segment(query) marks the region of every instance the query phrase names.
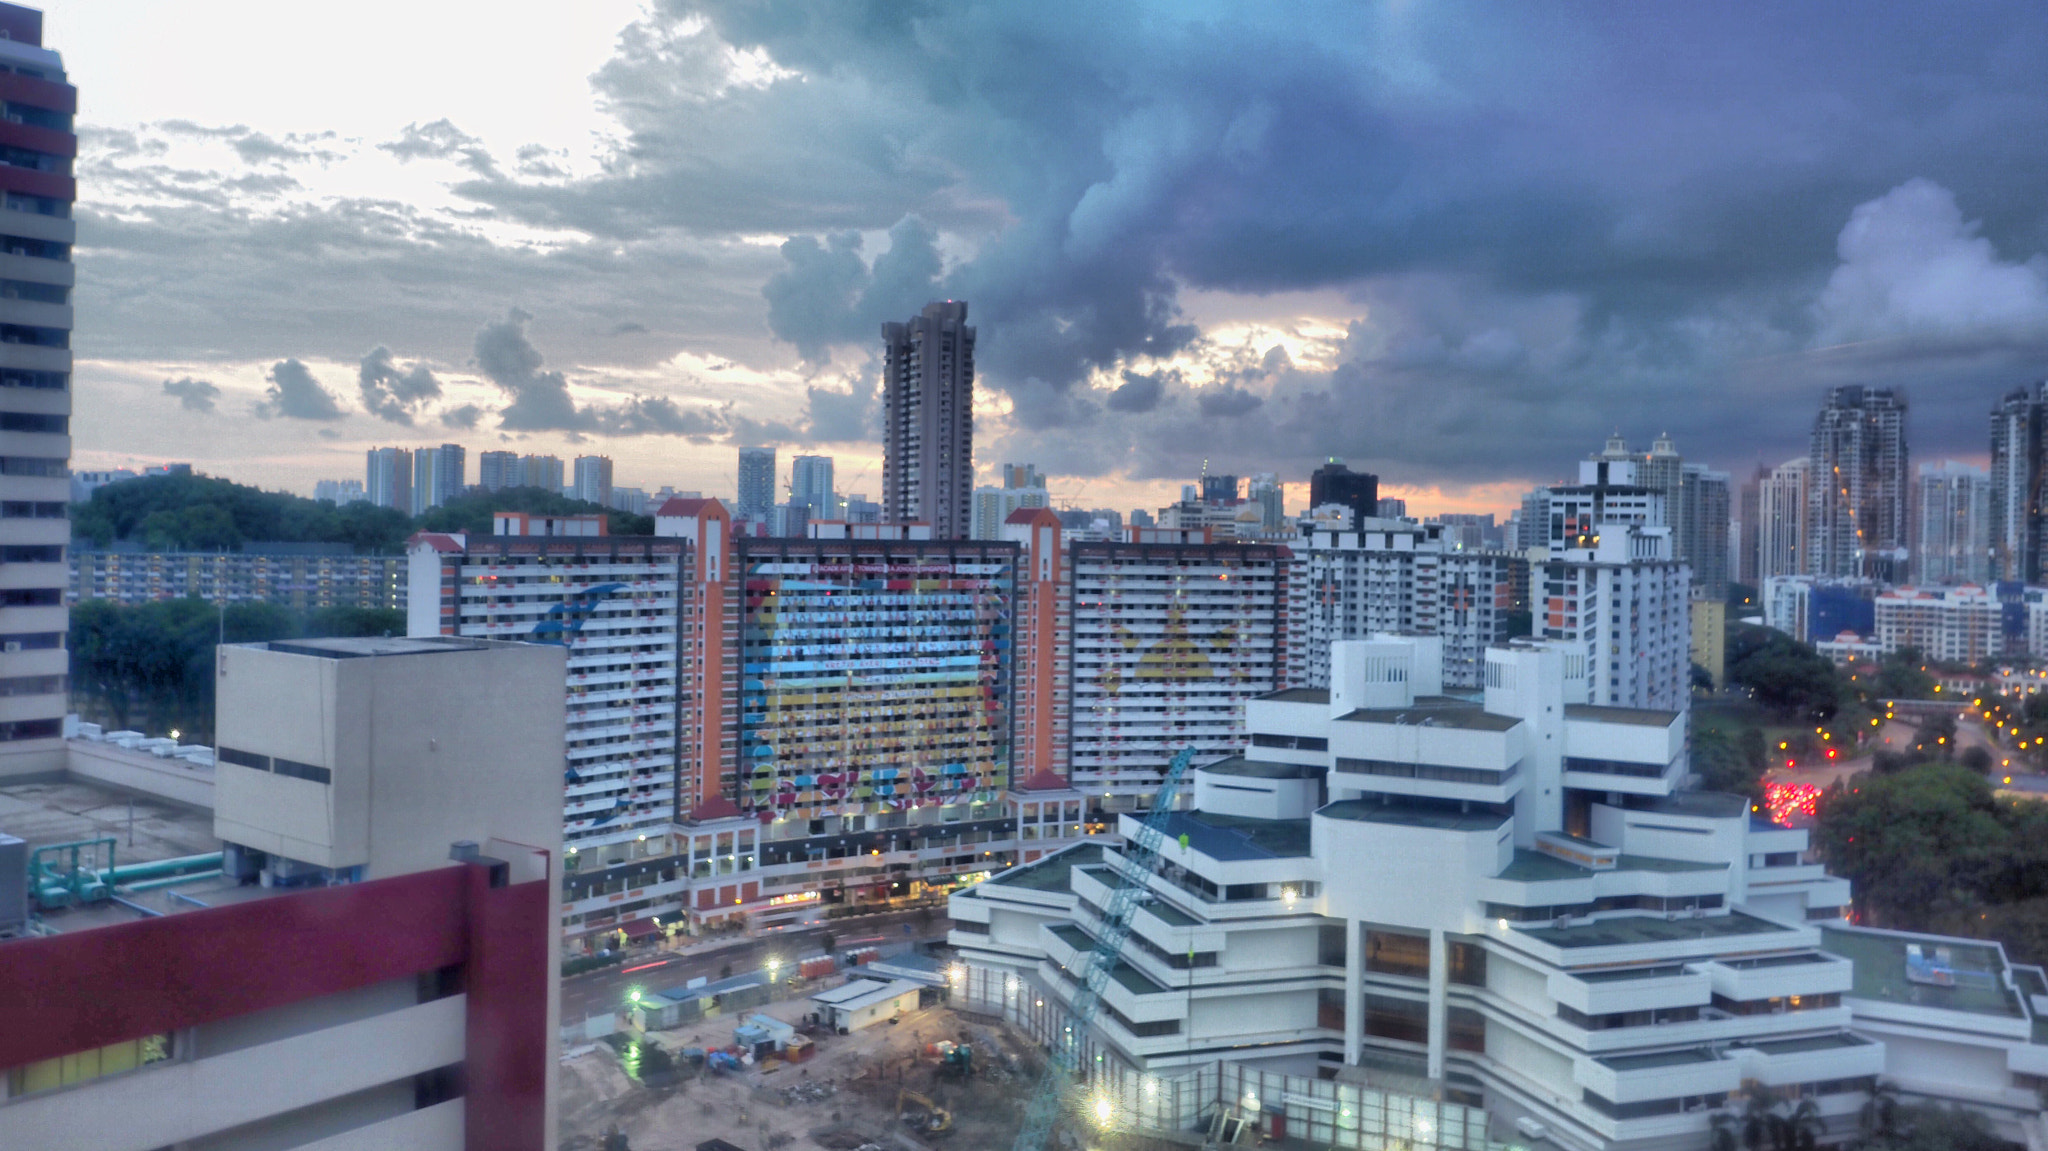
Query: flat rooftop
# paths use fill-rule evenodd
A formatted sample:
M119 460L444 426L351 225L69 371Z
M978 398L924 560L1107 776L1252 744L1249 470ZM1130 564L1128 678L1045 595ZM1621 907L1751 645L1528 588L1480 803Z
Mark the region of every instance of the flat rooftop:
M1552 880L1585 878L1598 872L1542 852L1517 848L1512 861L1496 878L1519 882L1538 882ZM1729 864L1696 862L1626 854L1617 856L1617 865L1612 871L1681 872L1726 869Z
M1166 841L1173 842L1185 837L1191 849L1216 861L1235 861L1303 857L1310 855L1309 819L1264 820L1199 811L1172 813L1165 829Z
M1536 940L1564 949L1720 939L1745 935L1787 932L1793 928L1737 912L1731 914L1669 920L1659 916L1627 916L1567 927L1519 927L1515 928Z
M1731 818L1748 814L1751 803L1743 796L1720 793L1687 791L1661 797L1648 797L1629 803L1629 810L1643 811L1708 818Z
M1358 708L1340 717L1339 721L1410 726L1429 726L1493 732L1505 732L1521 724L1521 718L1493 714L1468 701L1440 697L1418 697L1414 705L1401 708Z
M1295 779L1318 778L1325 774L1325 768L1315 765L1291 764L1252 760L1239 756L1226 759L1205 765L1196 770L1201 773L1242 777L1272 779Z
M1092 843L1083 843L1031 863L1005 870L986 881L993 884L1018 887L1045 892L1066 893L1070 891L1070 873L1074 867L1099 864L1103 862L1102 846Z
M1854 962L1854 981L1848 995L1861 999L2011 1018L2028 1018L2014 993L2004 986L2004 965L1998 947L1937 938L1823 927L1822 950ZM1954 986L1913 981L1907 977L1907 945L1918 944L1927 952L1939 947L1948 950Z
M333 637L269 642L247 645L276 652L334 659L427 654L453 651L482 650L492 646L486 642L457 637Z
M1308 688L1290 688L1267 693L1256 698L1260 700L1295 703L1329 704L1329 693L1328 689Z
M1566 718L1612 723L1667 728L1680 718L1681 713L1662 710L1593 705L1567 704L1565 708Z
M0 832L23 839L29 848L109 837L114 840L112 864L120 866L219 852L223 844L214 834L212 812L145 795L118 790L72 776L56 781L0 784ZM119 897L150 912L165 914L286 894L290 891L243 884L216 875L149 891L122 893ZM142 918L146 912L109 902L39 913L44 925L61 932L87 930ZM132 836L129 816L132 798Z
M1342 800L1325 805L1316 813L1329 818L1403 826L1468 832L1494 830L1512 817L1483 811L1464 812L1360 800Z

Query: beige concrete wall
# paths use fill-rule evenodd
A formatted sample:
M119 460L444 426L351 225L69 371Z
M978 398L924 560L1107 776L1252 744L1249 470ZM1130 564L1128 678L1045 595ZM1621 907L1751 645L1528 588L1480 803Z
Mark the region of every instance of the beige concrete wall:
M214 806L214 772L212 768L195 766L181 759L160 757L111 744L82 740L68 741L66 768L71 775L101 783L163 798L197 808L210 809Z

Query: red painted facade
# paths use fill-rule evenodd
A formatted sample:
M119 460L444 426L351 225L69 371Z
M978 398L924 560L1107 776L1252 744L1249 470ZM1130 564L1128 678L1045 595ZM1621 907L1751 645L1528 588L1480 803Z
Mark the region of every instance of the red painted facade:
M548 1036L549 935L554 930L551 883L541 880L491 889L485 867L450 867L369 882L321 889L53 936L0 942L0 1069L324 996L395 978L460 966L466 996L465 1121L469 1148L539 1151L552 1144L545 1129Z

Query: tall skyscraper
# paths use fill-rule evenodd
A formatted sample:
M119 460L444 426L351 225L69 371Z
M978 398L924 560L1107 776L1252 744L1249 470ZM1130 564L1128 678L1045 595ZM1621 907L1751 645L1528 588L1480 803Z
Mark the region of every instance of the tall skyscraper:
M332 501L339 506L363 500L367 497L362 482L356 480L325 479L316 481L314 491L314 500L319 501Z
M1245 495L1246 501L1257 505L1260 509L1262 527L1271 530L1281 529L1285 526L1284 489L1276 473L1265 472L1252 474L1246 483Z
M581 456L574 459L573 482L573 492L574 498L610 507L613 484L613 460L604 456Z
M1542 588L1534 625L1543 638L1582 645L1589 659L1591 704L1681 711L1689 707L1690 576L1687 564L1675 557L1662 491L1639 482L1641 461L1604 453L1580 464L1580 484L1551 489L1551 532L1548 561L1532 573L1532 583Z
M1896 580L1904 578L1908 540L1908 451L1904 428L1907 405L1903 394L1893 389L1850 385L1832 388L1814 422L1807 496L1809 501L1805 554L1806 572L1816 575Z
M1730 580L1729 546L1730 504L1730 478L1727 473L1709 470L1699 465L1684 465L1681 470L1679 501L1678 558L1686 562L1692 570L1692 584L1703 597L1719 602L1726 599Z
M416 449L413 454L410 510L413 515L422 514L430 508L440 506L462 493L465 487L466 451L461 445L444 444L437 447Z
M2044 434L2048 434L2048 380L2009 392L1991 413L1988 509L1994 574L1997 578L2028 583L2042 583L2044 535L2048 535L2048 493L2043 490L2048 471L2044 466Z
M1210 475L1205 472L1200 478L1200 498L1204 503L1223 504L1234 502L1239 498L1239 477L1235 475Z
M1548 545L1550 526L1550 490L1546 487L1539 487L1525 494L1522 499L1514 543L1515 550L1522 551Z
M1806 573L1805 552L1809 507L1808 490L1811 460L1801 456L1770 470L1760 482L1758 508L1758 552L1756 576L1759 583L1771 577Z
M1003 486L1007 488L1044 488L1048 486L1044 475L1035 464L1003 464Z
M738 495L734 517L738 520L762 520L767 518L776 502L776 450L772 448L740 448L738 454Z
M62 728L67 705L67 562L71 392L71 307L73 223L76 89L68 83L59 54L41 47L41 12L0 4L0 64L5 64L5 120L0 126L6 154L0 168L0 241L7 249L7 287L0 310L8 334L0 346L0 418L7 432L7 454L0 462L0 495L9 510L0 523L0 553L9 574L0 604L8 609L0 674L11 695L0 723L0 775L64 768Z
M1983 584L1991 576L1991 478L1986 471L1954 460L1940 465L1922 464L1918 472L1917 532L1913 553L1913 576L1916 582L1927 584Z
M1333 503L1353 509L1352 527L1356 529L1361 519L1376 516L1378 511L1378 477L1370 473L1353 473L1342 460L1332 457L1312 473L1310 480L1310 511Z
M1739 506L1735 514L1735 530L1731 535L1732 557L1730 561L1731 573L1738 582L1753 587L1758 585L1761 531L1761 490L1770 474L1769 467L1759 465L1751 479L1742 486L1739 495Z
M524 469L519 454L508 451L486 451L479 454L479 485L488 491L495 492L509 488L525 486Z
M885 521L930 523L934 539L965 539L971 528L973 484L973 414L975 329L967 325L968 304L964 301L931 302L920 315L904 323L885 323L884 439L885 455L883 504Z
M365 489L368 501L377 506L391 508L412 515L412 497L414 454L410 448L374 448L367 452Z
M540 488L552 493L561 493L564 487L564 463L559 457L551 455L527 455L521 459L523 485Z
M792 477L789 502L805 504L809 509L807 520L823 520L839 518L833 478L834 460L828 456L804 455L794 457L792 463Z

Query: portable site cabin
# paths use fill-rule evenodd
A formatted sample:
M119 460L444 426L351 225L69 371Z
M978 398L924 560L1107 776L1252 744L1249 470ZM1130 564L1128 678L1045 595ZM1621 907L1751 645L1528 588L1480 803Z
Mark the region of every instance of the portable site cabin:
M893 1019L917 1009L922 985L908 980L886 980L855 978L840 986L810 996L822 1019L836 1031L845 1034Z

